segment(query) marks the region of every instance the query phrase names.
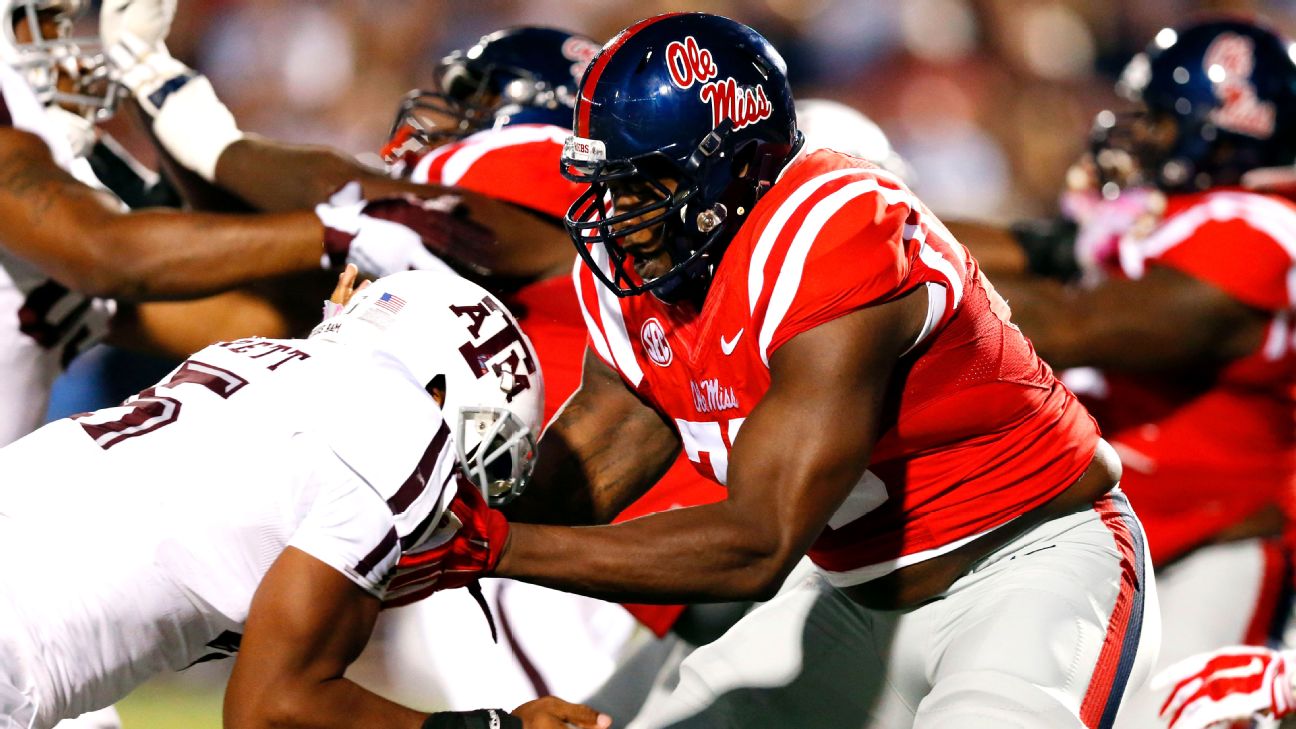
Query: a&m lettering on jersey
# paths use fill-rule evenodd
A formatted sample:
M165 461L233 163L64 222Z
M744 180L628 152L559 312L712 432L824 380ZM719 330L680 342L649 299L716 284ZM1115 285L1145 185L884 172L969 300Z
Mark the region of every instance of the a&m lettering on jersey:
M713 127L718 127L723 120L731 119L735 131L772 115L772 106L762 86L740 87L732 76L723 80L718 80L719 70L710 51L700 47L695 38L689 35L683 42L673 41L666 46L665 59L672 81L679 89L686 90L700 83L699 98L711 105Z

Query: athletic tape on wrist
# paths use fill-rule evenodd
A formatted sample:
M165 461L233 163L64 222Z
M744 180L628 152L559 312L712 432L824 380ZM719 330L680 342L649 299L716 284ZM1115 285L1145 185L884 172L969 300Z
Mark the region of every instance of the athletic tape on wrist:
M214 182L217 162L225 149L245 136L228 109L219 99L207 78L201 75L195 75L166 94L153 123L154 133L167 151L181 164L210 182ZM168 81L155 95L172 83Z
M523 729L523 722L518 718L501 709L480 709L467 712L440 712L429 715L422 724L422 729Z

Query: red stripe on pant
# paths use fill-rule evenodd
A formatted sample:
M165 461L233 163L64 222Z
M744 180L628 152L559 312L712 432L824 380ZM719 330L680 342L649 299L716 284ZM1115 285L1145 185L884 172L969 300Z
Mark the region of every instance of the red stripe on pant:
M1121 577L1120 590L1108 622L1107 632L1087 690L1081 705L1080 717L1084 725L1090 729L1108 728L1114 718L1137 647L1137 633L1141 631L1143 601L1140 583L1144 557L1142 539L1129 525L1133 518L1123 494L1109 494L1096 502L1094 508L1112 534L1120 555ZM1133 636L1129 633L1132 626L1136 632Z

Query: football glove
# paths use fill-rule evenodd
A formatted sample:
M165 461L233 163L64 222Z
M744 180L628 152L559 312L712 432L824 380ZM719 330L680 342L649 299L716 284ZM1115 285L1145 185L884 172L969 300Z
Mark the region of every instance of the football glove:
M1293 712L1292 660L1296 660L1296 652L1275 650L1252 646L1235 646L1193 656L1170 666L1154 676L1152 684L1154 690L1172 687L1159 713L1172 729L1204 729L1216 724L1265 716L1280 720Z
M176 13L177 0L103 0L99 16L100 28L100 38L104 47L109 48L121 42L124 35L130 35L149 46L163 43L168 35Z
M411 269L432 270L449 270L447 265L428 251L422 231L431 226L424 218L440 216L439 212L428 210L422 201L412 197L386 198L374 200L363 199L359 182L351 182L344 186L325 203L316 206L315 213L325 227L323 268L338 267L352 262L364 273L377 277Z
M501 512L489 506L480 489L465 477L457 477L457 494L443 514L443 521L457 526L450 537L429 548L402 554L398 560L395 572L388 586L388 596L383 603L384 609L412 603L438 591L472 585L480 578L490 576L499 561L509 537L510 525Z

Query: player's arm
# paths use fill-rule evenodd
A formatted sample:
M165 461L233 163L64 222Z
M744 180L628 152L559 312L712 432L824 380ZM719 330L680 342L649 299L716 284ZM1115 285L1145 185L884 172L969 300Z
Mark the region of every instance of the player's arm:
M222 216L161 211L124 212L111 195L84 185L58 167L43 141L34 135L11 128L0 129L0 245L37 266L67 286L86 294L135 299L201 295L272 276L320 267L324 229L319 219L310 212L263 216Z
M1110 279L1093 288L1082 288L1039 277L996 277L994 284L1012 308L1012 319L1030 339L1042 357L1055 367L1092 366L1133 371L1159 370L1209 361L1226 362L1254 351L1264 335L1270 315L1242 303L1216 287L1168 267L1152 265L1140 280Z
M380 608L379 600L328 565L291 546L282 553L264 577L253 598L240 650L226 691L224 706L224 726L228 729L259 729L273 727L322 729L368 727L391 729L431 729L470 726L448 714L430 715L385 700L342 676L367 643ZM519 707L513 713L527 729L560 729L566 721L581 727L607 727L593 710L548 697ZM489 726L489 718L482 717L481 726Z
M677 509L610 526L576 529L515 523L495 574L600 597L637 602L668 601L690 602L769 598L862 476L868 464L893 366L921 329L927 298L919 292L886 304L869 307L797 335L770 356L771 388L745 421L730 455L728 499L717 504ZM633 443L617 442L623 449L637 446Z
M526 492L505 510L510 519L535 523L575 525L606 524L650 488L673 463L681 449L678 435L658 412L640 400L595 352L587 350L581 384L549 425L541 438L535 472Z
M564 228L519 206L463 189L391 179L332 149L318 146L293 145L250 135L232 143L220 153L215 170L215 183L259 210L286 211L309 208L325 200L341 186L351 180L360 180L366 200L403 195L436 201L444 212L437 224L443 236L427 236L435 252L468 274L525 279L561 274L570 268L573 247Z
M207 79L172 58L163 45L125 36L110 51L127 88L131 89L157 143L180 166L263 211L299 210L324 201L341 186L353 180L360 182L367 199L405 194L436 202L434 207L443 213L424 238L437 254L456 263L465 273L524 279L559 274L571 261L570 244L562 227L549 220L547 225L523 208L468 191L394 180L333 150L321 147L291 145L244 134Z

